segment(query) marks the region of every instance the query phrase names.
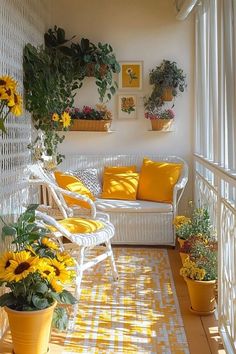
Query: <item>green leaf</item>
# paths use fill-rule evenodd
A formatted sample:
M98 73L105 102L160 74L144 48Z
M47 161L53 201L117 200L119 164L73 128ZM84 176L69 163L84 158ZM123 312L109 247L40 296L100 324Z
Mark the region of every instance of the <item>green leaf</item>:
M77 301L75 297L69 292L67 290L63 290L59 295L60 301L62 303L69 304L73 304L77 303Z
M36 285L35 285L33 290L37 293L44 294L48 291L48 286L44 283L36 283Z
M43 309L49 307L50 304L49 303L47 299L39 297L40 296L34 295L33 294L32 301L33 305L38 309Z
M52 325L58 329L61 330L66 330L68 322L68 315L66 309L65 309L61 307L57 307L54 311Z
M10 293L2 294L4 295L0 296L0 306L2 307L6 306L10 306L16 303L16 299L11 291Z
M2 231L2 237L4 238L8 236L12 236L15 237L17 233L17 231L14 227L10 226L3 226Z

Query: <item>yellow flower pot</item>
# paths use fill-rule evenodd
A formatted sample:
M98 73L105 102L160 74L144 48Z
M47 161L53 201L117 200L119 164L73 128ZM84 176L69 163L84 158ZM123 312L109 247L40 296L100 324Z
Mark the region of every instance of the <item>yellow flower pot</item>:
M12 338L14 354L46 354L48 351L48 346L50 337L52 318L54 309L56 305L56 301L51 307L42 310L34 311L16 311L9 308L5 306L5 311L7 312Z
M191 278L184 277L185 281L186 281L190 298L191 306L191 311L196 314L201 315L208 315L212 314L215 310L215 288L216 280L208 281L200 281L189 279Z
M173 121L173 119L163 119L157 118L159 119L151 119L152 130L155 131L169 131L172 125Z

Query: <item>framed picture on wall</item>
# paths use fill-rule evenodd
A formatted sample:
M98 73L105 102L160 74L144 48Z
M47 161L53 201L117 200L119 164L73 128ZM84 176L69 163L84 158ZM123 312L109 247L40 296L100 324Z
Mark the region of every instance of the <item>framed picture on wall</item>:
M119 94L118 97L118 118L121 119L125 119L129 120L130 119L136 119L137 117L137 100L136 95L130 94Z
M140 90L142 89L143 63L142 61L130 61L126 62L121 62L119 63L121 68L119 75L119 89Z

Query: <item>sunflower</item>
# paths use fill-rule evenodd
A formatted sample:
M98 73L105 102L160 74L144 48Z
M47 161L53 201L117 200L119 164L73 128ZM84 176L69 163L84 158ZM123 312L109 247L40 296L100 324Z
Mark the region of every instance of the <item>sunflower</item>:
M44 247L55 250L58 250L59 248L57 244L49 239L48 237L43 237L45 238L42 238L41 242Z
M64 252L60 252L62 253L57 253L56 256L57 260L60 262L65 264L65 266L73 266L75 263L75 261L68 253Z
M20 116L22 113L22 99L20 95L16 94L14 94L14 105L10 105L8 102L8 105L10 108L11 113L15 115L16 116Z
M26 252L29 252L31 256L36 256L36 253L32 246L31 247L30 245L26 246L26 250L25 248Z
M52 120L56 122L60 121L59 120L59 115L56 113L55 112L52 116Z
M12 252L5 252L0 259L0 278L3 279L5 277L7 268L11 265L10 261L14 259L14 253Z
M71 122L71 118L69 114L70 113L64 112L63 113L61 116L61 122L63 123L63 127L65 128L69 127Z
M5 88L4 88L0 86L0 100L8 100L9 98L9 96L6 91Z
M13 254L14 259L10 260L10 264L5 272L5 280L18 282L25 278L31 273L36 271L37 269L38 257L32 257L29 252L25 251L21 251Z
M54 292L61 293L63 290L63 286L58 283L55 279L51 279L53 280L50 282L51 287Z
M47 261L46 262L54 269L55 273L55 279L61 281L62 283L69 282L71 279L71 272L67 270L65 264L59 262L55 257L55 259L51 259L49 258L45 260Z
M0 79L0 87L2 86L6 88L6 89L10 89L15 90L17 85L16 81L11 78L12 77L6 76L1 76Z
M43 259L41 259L40 265L38 270L41 276L49 281L51 281L55 276L55 269L51 266L48 264L47 260Z

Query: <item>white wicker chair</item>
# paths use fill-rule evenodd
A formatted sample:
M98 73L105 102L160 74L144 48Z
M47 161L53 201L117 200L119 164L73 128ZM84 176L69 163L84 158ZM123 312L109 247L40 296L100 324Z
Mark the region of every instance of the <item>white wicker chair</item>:
M57 230L52 232L53 237L57 238L62 248L70 252L71 255L75 258L76 264L76 296L79 297L81 280L82 280L83 272L89 268L106 259L109 258L114 281L118 280L118 275L111 246L110 239L114 236L115 230L113 225L109 221L109 216L104 213L96 213L96 208L94 203L87 197L62 189L55 184L52 177L48 174L38 165L34 165L30 167L32 175L38 179L31 179L29 182L34 185L43 185L47 186L55 199L61 212L65 219L70 218L73 214L73 210L67 207L62 196L64 195L72 197L78 200L86 201L90 206L90 215L84 215L80 218L100 221L103 225L103 227L92 233L71 233L53 217L41 211L36 211L36 217L41 220L46 224L54 227ZM86 258L92 248L100 245L105 246L105 251L98 255L92 258ZM63 237L70 241L66 243L61 242Z

